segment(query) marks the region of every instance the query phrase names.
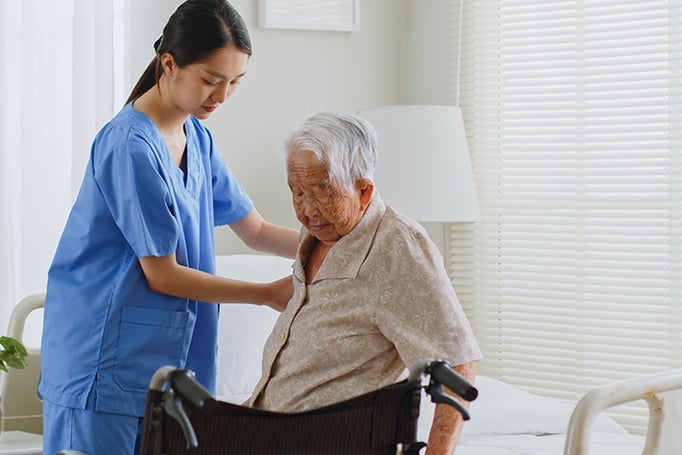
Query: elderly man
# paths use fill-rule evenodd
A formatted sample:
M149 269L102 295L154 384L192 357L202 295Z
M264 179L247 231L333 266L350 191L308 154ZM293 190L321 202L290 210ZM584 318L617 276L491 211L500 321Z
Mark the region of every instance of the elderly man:
M377 156L376 133L369 123L359 117L340 113L321 113L310 118L290 136L286 146L287 175L296 214L303 228L293 272L294 295L277 321L264 349L262 377L249 401L249 405L273 411L292 412L307 410L344 400L388 385L403 378L406 367L423 357L446 359L466 380L475 381L476 361L482 356L446 273L439 252L420 225L384 205L372 181ZM449 454L453 452L464 424L459 413L447 405L437 405L426 454Z

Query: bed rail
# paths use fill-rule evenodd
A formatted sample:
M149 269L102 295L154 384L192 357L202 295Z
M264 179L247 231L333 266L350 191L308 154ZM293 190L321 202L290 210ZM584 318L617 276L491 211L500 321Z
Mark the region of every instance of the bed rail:
M673 369L662 372L638 377L613 383L590 391L577 403L569 423L563 455L587 455L589 451L591 428L599 413L610 407L641 399L645 401L649 408L649 419L646 437L642 455L659 455L682 454L682 383L682 369Z

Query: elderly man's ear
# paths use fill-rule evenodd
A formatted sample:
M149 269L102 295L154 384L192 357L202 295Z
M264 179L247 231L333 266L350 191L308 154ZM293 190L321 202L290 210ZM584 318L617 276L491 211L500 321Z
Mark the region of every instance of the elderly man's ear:
M362 178L357 180L355 184L356 188L359 193L360 200L362 209L363 210L368 206L371 200L373 192L374 186L373 181L367 178Z

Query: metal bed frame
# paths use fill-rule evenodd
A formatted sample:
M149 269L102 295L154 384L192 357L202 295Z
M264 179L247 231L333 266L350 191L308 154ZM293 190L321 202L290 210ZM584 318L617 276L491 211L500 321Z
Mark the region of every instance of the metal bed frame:
M665 455L682 454L682 392L682 369L671 369L662 372L640 376L606 385L592 390L582 397L574 409L569 424L564 449L564 455L587 455L589 451L591 428L599 413L608 408L640 399L647 403L649 410L649 421L642 455Z

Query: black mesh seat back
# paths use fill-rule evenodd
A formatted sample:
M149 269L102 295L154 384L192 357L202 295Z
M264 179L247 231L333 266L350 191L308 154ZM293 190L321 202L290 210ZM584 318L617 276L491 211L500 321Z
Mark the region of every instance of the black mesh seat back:
M262 411L222 402L218 402L202 413L188 403L183 404L195 430L200 448L187 452L184 436L178 424L172 419L165 417L160 429L163 441L163 453L170 455L187 453L200 454L276 454L280 455L335 454L371 455L378 454L396 454L396 443L409 444L415 442L420 395L420 382L403 382L339 403L307 412L290 414ZM145 455L150 455L155 452L141 452Z

